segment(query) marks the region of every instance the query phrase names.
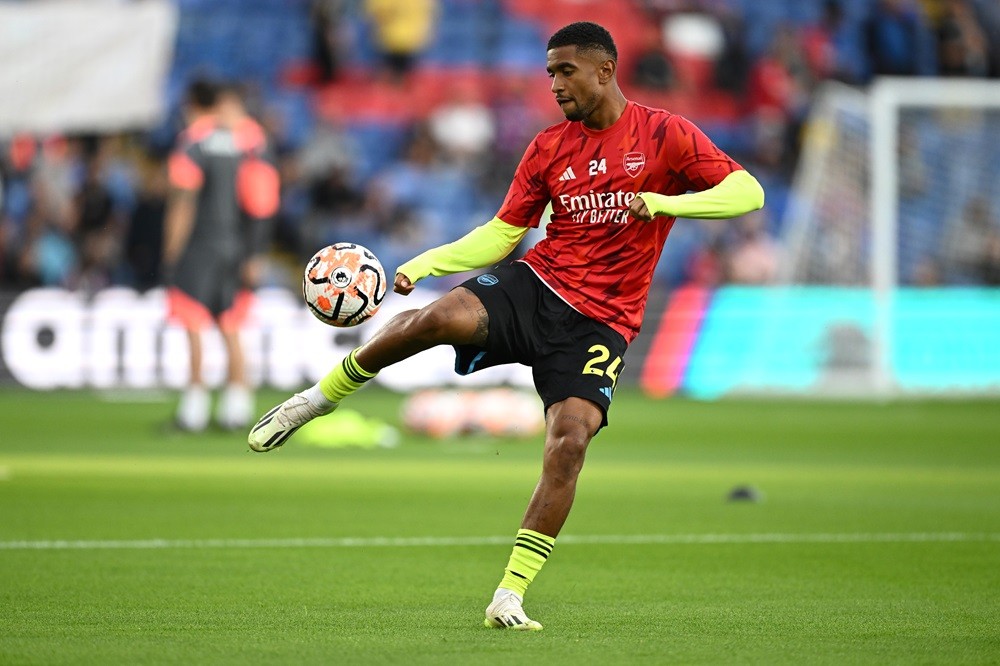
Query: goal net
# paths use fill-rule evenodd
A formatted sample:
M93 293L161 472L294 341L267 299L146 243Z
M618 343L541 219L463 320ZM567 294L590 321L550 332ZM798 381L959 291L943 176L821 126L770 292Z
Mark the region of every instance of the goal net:
M814 377L796 387L800 393L860 396L942 393L1000 393L1000 386L1000 248L1000 84L981 80L881 79L864 91L832 83L821 92L808 123L792 197L783 221L785 257L781 287L771 299L773 308L797 311L786 316L813 319L791 327L813 336L806 343L817 367ZM768 389L766 381L743 388Z

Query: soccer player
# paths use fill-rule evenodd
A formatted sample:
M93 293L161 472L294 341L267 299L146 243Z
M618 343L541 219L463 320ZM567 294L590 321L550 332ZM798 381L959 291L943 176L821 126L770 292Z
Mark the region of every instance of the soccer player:
M186 329L189 345L189 380L177 407L176 424L186 431L200 431L207 427L211 414L210 396L203 378L203 332L214 324L221 331L227 354L227 379L216 412L216 422L225 429L245 428L253 418L253 397L247 378L243 351L239 335L252 297L245 286L252 286L255 259L267 241L264 220L276 211L279 195L277 171L269 161L266 136L258 124L243 113L235 89L199 79L189 86L185 109L189 122L167 164L171 190L164 221L163 267L168 291L169 318Z
M517 362L532 366L534 383L547 411L542 473L524 515L504 575L486 611L486 626L524 630L543 628L522 610L523 594L548 557L573 503L577 480L590 441L608 421L607 416L628 345L638 334L655 266L675 217L728 219L762 207L764 195L759 183L685 118L627 101L617 84L617 50L610 33L595 23L579 22L558 30L548 42L547 61L551 90L567 120L541 131L527 148L497 217L456 241L425 252L397 268L394 291L408 295L420 279L490 266L509 255L551 200L553 212L544 237L518 261L495 266L487 273L468 280L425 308L400 313L319 382L266 413L248 435L251 449L264 452L280 445L302 424L331 410L383 368L439 344L453 345L456 352L456 371L463 375L497 364Z

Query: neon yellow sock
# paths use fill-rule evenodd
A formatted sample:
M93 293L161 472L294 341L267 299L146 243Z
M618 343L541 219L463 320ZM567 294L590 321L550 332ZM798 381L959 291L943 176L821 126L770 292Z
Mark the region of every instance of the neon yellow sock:
M517 533L514 546L503 579L498 587L513 590L523 597L528 586L533 580L546 561L554 546L555 538L528 529L520 529Z
M319 381L320 390L327 399L337 404L344 398L357 390L377 374L366 371L358 364L355 358L357 350L356 348L339 364Z

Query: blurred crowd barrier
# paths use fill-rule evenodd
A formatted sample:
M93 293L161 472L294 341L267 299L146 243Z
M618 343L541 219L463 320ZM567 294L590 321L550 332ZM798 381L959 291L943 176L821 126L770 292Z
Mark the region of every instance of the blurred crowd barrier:
M629 352L619 383L658 397L683 394L702 400L738 395L859 397L883 395L872 332L875 309L874 294L857 288L728 286L716 289L685 287L651 301L643 334ZM142 293L129 288L110 288L91 298L58 287L23 291L15 299L0 299L0 385L19 385L39 390L80 389L151 391L184 387L186 378L184 331L166 322L163 290L155 289ZM1000 394L1000 291L986 288L905 288L898 293L894 314L890 395L935 396ZM431 291L415 292L407 298L391 295L370 322L353 329L335 329L315 320L288 289L262 289L243 337L254 385L291 390L318 381L324 372L399 311L423 305L439 294ZM533 387L530 368L519 365L498 366L463 377L453 373L454 357L451 347L437 347L383 370L373 382L395 392L418 393L444 386L463 391L502 385L525 389ZM221 386L225 375L225 356L221 338L208 336L205 352L205 377L210 386ZM435 422L412 427L446 431L462 425Z

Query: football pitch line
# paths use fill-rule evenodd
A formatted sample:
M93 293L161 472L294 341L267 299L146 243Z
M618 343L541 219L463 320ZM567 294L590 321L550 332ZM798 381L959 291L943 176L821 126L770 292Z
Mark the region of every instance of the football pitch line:
M513 539L508 536L488 536L484 537L386 537L243 539L154 539L132 540L24 540L0 541L0 551L49 550L155 550L178 549L247 549L441 547L509 545ZM559 545L681 545L742 544L833 544L985 542L1000 542L1000 533L976 533L948 532L932 533L919 532L915 533L802 533L712 534L590 535L563 535L558 538Z

